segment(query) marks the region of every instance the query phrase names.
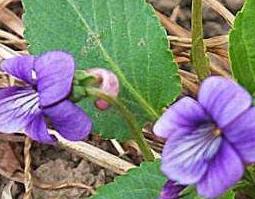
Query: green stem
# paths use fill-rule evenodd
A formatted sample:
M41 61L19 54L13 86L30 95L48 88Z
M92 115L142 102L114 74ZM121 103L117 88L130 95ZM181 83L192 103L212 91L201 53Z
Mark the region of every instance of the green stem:
M152 152L150 147L146 141L145 140L140 128L136 121L135 117L133 115L126 107L123 103L115 98L111 97L112 96L107 95L100 90L95 88L88 88L87 86L86 90L87 94L91 96L94 96L98 98L102 99L106 101L110 104L114 106L118 109L121 114L126 120L129 126L132 133L133 137L136 141L138 145L144 156L144 159L147 161L153 161L155 158Z
M207 56L206 55L205 48L203 40L203 32L202 13L202 0L192 0L192 48L191 53L192 59L192 63L200 80L202 80L206 78L209 74L210 73L209 68L209 61Z

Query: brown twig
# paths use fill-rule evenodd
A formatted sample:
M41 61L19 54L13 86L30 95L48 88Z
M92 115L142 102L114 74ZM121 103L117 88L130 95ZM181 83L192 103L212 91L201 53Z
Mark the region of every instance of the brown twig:
M25 141L25 137L21 135L7 134L1 134L0 132L0 140L2 140L10 142L23 142Z
M127 153L125 151L119 142L115 139L111 139L111 141L110 139L111 143L117 151L119 155L119 157L121 157L125 155Z
M31 158L30 151L32 144L32 142L30 138L28 137L27 136L25 140L24 151L24 158L25 164L24 173L24 177L25 193L23 198L26 199L32 199L32 194L33 182L31 172Z
M191 37L191 36L190 32L183 28L179 25L174 22L171 21L168 17L157 11L155 11L157 16L159 17L161 23L171 34L183 37Z
M234 16L232 13L219 2L216 0L203 0L203 4L204 3L209 7L210 7L216 12L222 16L229 24L230 25L232 26L234 22L235 17Z
M7 46L0 43L0 57L3 57L1 58L6 59L11 58L16 56L20 56L21 55Z
M207 50L209 51L207 52L211 52L211 53L219 55L220 57L228 59L228 51L226 49L218 48L212 48Z
M6 31L0 29L0 38L4 38L0 41L0 43L6 43L13 44L20 49L26 49L26 44L25 40L21 39L15 35Z
M184 87L185 88L189 90L193 95L194 96L196 96L197 92L198 94L199 86L186 78L185 78L181 76L181 82Z
M170 21L176 22L178 16L180 11L180 5L177 5L173 10L171 16L169 17Z
M21 0L0 0L0 10L5 7L9 4L13 2L17 2Z
M17 34L22 37L23 37L24 28L22 20L11 11L10 9L6 8L2 8L0 12L0 21L5 25L12 30Z
M223 36L218 36L207 39L204 39L204 43L205 43L207 49L214 49L214 48L218 49L222 48L226 48L226 47L228 43L228 35L221 35ZM175 36L168 36L169 41L170 39L171 44L176 46L188 48L191 48L192 45L191 42L192 41L191 38Z
M210 56L212 62L219 66L221 66L221 68L229 72L230 72L230 67L229 58L223 57L217 54L213 53L210 53L209 51L208 55Z
M210 65L210 69L214 74L221 75L221 76L230 78L232 76L230 74L221 68L211 63Z
M178 64L186 64L190 62L190 59L186 57L175 55L175 62Z
M94 190L93 187L92 187L80 182L71 182L66 180L54 182L48 182L46 183L41 181L37 178L33 177L34 186L41 189L48 190L55 190L64 189L75 188L86 189L92 193L93 195L95 192Z
M76 188L85 189L89 190L93 195L94 191L93 187L87 185L81 182L71 182L66 180L51 182L45 182L41 181L38 177L32 176L33 186L40 189L47 190L54 190L65 189ZM12 181L18 182L21 183L25 183L24 180L24 173L20 172L17 172L13 175L5 175L6 178Z
M57 138L59 144L65 148L66 149L73 151L74 153L78 153L80 156L85 158L93 162L94 163L103 167L111 170L118 174L125 174L129 169L134 168L135 168L135 165L123 160L118 157L111 154L96 147L84 142L78 141L75 142L67 140L58 134L56 131L49 129L49 133Z
M193 73L180 69L178 71L179 73L182 77L187 79L192 82L197 84L199 82L198 79L197 75L196 75Z

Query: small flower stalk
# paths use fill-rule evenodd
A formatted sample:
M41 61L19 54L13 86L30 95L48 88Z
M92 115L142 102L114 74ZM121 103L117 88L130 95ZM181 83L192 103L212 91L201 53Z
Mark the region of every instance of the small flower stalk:
M207 79L203 82L199 92L197 101L189 97L184 97L169 108L156 123L154 127L154 132L159 136L167 139L162 155L162 164L161 168L163 172L170 180L182 185L196 185L198 194L206 198L217 198L234 185L241 179L244 173L245 164L255 163L255 107L252 107L252 98L247 91L231 80L215 76Z
M24 82L24 86L12 86L0 89L0 131L7 133L23 132L32 139L42 143L54 143L56 140L48 133L46 121L64 137L69 140L81 140L87 137L91 130L92 126L92 122L85 112L79 107L68 100L69 93L71 92L72 84L75 68L75 64L73 58L70 54L60 51L51 51L53 52L48 52L38 57L32 56L25 56L17 57L5 60L1 66L1 70Z

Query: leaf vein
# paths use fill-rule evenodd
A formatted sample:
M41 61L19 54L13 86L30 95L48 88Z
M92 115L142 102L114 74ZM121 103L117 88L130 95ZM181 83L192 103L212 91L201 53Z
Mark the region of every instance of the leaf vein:
M118 65L110 56L104 47L103 47L101 42L100 41L99 46L105 58L109 63L118 75L120 79L123 84L136 99L144 109L150 115L152 119L156 119L159 116L156 110L142 97L140 93L137 92L134 88L128 81L122 71ZM72 0L66 0L74 10L85 27L90 34L95 34L93 30L92 30L87 22L82 15L80 11Z

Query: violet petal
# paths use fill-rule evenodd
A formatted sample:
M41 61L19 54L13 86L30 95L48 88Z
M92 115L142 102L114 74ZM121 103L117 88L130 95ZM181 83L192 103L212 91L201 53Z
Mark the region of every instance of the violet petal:
M253 107L244 113L225 128L223 130L224 134L227 139L241 156L241 159L247 163L251 163L255 162L255 125L254 121L255 117L255 108Z
M180 100L168 108L159 119L154 126L153 130L156 135L164 138L168 138L171 134L177 134L182 135L189 133L194 130L199 123L209 118L207 116L203 109L198 102L189 97L185 97Z
M160 197L157 199L178 199L179 197L180 192L185 188L185 186L179 185L178 185L174 182L170 180L168 180L164 186L160 194Z
M217 122L218 127L222 128L228 124L236 118L242 113L250 107L252 102L252 99L248 92L239 85L233 81L222 77L215 76L207 79L203 82L201 88L199 92L198 100L206 110L212 117L215 122Z
M45 143L50 144L54 143L55 141L52 137L52 136L48 134L47 125L46 127L46 122L44 121L43 114L41 113L36 113L33 118L29 124L26 127L25 133L32 139L41 143Z
M1 69L15 77L29 84L33 84L34 83L32 77L32 71L34 67L34 60L35 60L34 56L19 56L21 57L17 57L4 60L1 66Z
M225 192L240 180L243 174L244 170L243 164L239 156L228 142L224 140L222 144L220 149L215 157L210 163L208 170L205 176L199 181L197 185L198 194L206 198L216 198Z
M221 143L221 137L215 137L210 133L210 129L199 129L198 131L188 135L172 137L168 139L164 147L162 155L162 162L161 169L169 179L177 182L184 185L197 183L203 176L206 172L208 167L208 163L210 159L212 159L217 152Z
M45 108L43 110L44 114L49 118L51 122L53 127L65 138L69 140L76 141L81 140L85 138L89 135L90 132L92 127L92 123L90 119L82 109L74 104L67 100L65 100L51 107Z
M25 127L30 121L33 117L33 113L34 114L40 111L38 101L38 96L36 92L30 88L14 87L8 87L10 88L5 88L0 90L0 131L7 133L11 133L23 131Z
M40 106L48 106L61 100L65 98L69 93L71 89L74 72L75 68L75 64L73 58L70 54L64 52L58 51L52 51L42 55L36 59L35 64L35 69L37 80L37 87L40 98Z

